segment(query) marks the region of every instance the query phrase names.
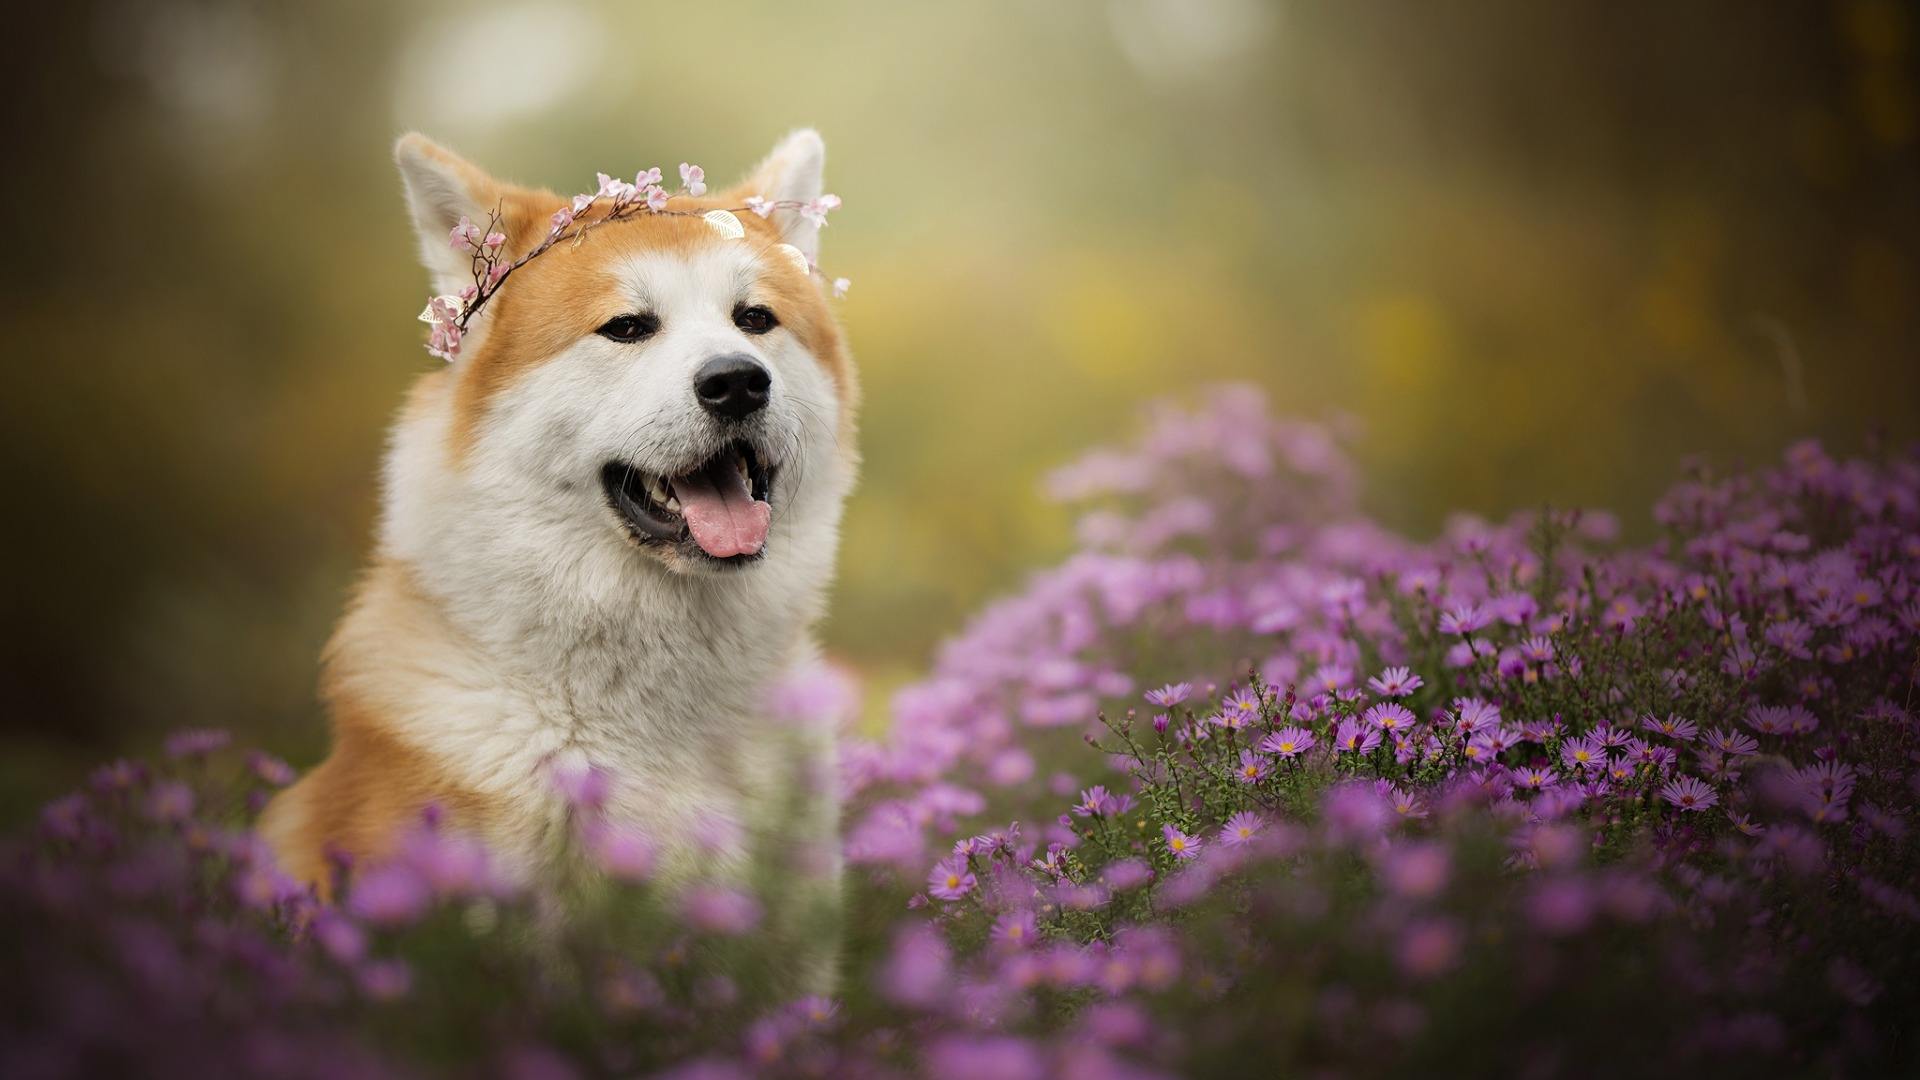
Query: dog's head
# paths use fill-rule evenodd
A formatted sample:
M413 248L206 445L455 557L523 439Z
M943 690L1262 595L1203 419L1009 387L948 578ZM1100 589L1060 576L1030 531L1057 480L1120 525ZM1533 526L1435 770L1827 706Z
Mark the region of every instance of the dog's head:
M445 416L438 448L461 475L474 510L491 509L481 528L499 529L505 516L565 533L569 543L622 546L625 558L652 558L676 573L716 572L752 565L789 537L836 518L852 466L853 369L820 285L782 244L816 258L819 227L792 210L736 214L746 236L733 238L695 214L642 215L605 223L558 244L514 271L476 319L439 397ZM498 212L509 258L517 258L544 240L562 196L503 183L420 135L407 135L396 152L425 261L439 293L453 292L473 280L470 254L451 247L448 234L463 216L482 223ZM812 130L789 135L740 185L710 197L674 197L670 211L741 208L748 196L805 202L821 195L824 145Z

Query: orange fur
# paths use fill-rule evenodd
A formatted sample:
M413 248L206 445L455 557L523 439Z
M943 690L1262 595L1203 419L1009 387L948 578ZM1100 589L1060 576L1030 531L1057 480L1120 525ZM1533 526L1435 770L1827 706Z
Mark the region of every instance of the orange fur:
M482 832L494 817L486 798L454 783L427 756L390 734L382 712L395 706L356 678L370 657L403 653L409 643L446 631L400 565L379 564L366 576L351 607L323 654L322 695L330 712L333 754L275 800L262 817L260 829L274 847L287 873L318 887L324 899L331 891L329 852L340 851L359 865L389 856L398 837L417 822L429 804L439 807L453 828Z

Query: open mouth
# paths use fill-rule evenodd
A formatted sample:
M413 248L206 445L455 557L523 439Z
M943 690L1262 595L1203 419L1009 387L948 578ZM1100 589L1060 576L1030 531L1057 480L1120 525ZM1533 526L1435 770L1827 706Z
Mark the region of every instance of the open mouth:
M608 462L600 475L609 501L637 540L679 544L689 539L698 549L714 559L745 562L761 554L770 528L769 493L773 470L762 465L751 446L740 440L688 472L674 476L650 474L623 462Z

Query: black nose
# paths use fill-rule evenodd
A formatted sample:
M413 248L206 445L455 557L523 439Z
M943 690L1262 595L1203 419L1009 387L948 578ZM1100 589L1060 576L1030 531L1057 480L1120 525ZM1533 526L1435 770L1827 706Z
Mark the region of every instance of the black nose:
M696 393L703 407L715 416L735 420L742 419L762 409L768 402L771 375L764 366L747 355L737 353L714 357L704 363L695 376Z

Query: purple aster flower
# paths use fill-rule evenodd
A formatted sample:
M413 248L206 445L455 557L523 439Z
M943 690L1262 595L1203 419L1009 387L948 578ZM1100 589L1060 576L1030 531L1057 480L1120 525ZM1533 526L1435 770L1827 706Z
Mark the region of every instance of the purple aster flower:
M1026 948L1037 941L1037 927L1034 913L1028 910L1017 910L1003 913L995 922L990 935L994 941L1007 948Z
M1470 604L1456 606L1443 613L1439 620L1439 629L1441 633L1459 636L1468 635L1487 626L1491 621L1491 616L1481 608Z
M1110 863L1101 873L1101 881L1108 889L1118 892L1131 890L1147 883L1153 876L1153 871L1149 864L1140 859L1129 858Z
M1445 845L1436 842L1400 844L1387 848L1379 855L1377 864L1380 877L1390 890L1399 895L1422 900L1431 899L1444 889L1451 873L1451 858Z
M1642 717L1642 727L1682 742L1692 741L1698 735L1698 726L1692 721L1670 714L1663 720L1649 714Z
M170 733L162 744L166 755L174 759L204 757L223 749L231 743L232 737L229 732L217 729L186 729Z
M604 822L591 822L583 830L587 849L597 866L610 877L616 880L632 883L646 881L652 874L655 862L654 847L647 837L637 829Z
M981 1077L993 1077L997 1080L1045 1080L1051 1073L1047 1060L1030 1041L1017 1037L997 1035L947 1035L938 1038L928 1045L923 1058L923 1066L931 1080L969 1080Z
M1415 819L1424 819L1429 815L1426 806L1416 792L1396 787L1389 794L1389 803L1396 814L1404 818Z
M1606 764L1606 754L1600 746L1590 739L1584 738L1568 741L1562 745L1561 752L1562 761L1569 769L1592 770L1600 768Z
M1192 684L1185 682L1167 685L1155 690L1147 691L1144 696L1149 703L1164 708L1169 708L1187 700L1192 690Z
M753 897L737 889L718 886L697 886L686 891L681 900L681 911L688 924L698 931L727 936L738 936L746 933L758 925L762 916L762 907Z
M1731 757L1749 756L1758 753L1758 743L1749 735L1730 729L1715 729L1706 736L1706 744L1714 750Z
M249 771L264 782L276 787L283 787L292 783L296 776L295 770L284 761L260 751L255 750L248 753L246 760Z
M1105 815L1111 803L1111 799L1104 785L1095 785L1084 790L1081 794L1081 800L1070 809L1074 815L1084 817Z
M1711 787L1696 777L1680 776L1668 782L1660 791L1661 798L1684 811L1695 812L1704 810L1718 803L1718 797Z
M1249 687L1242 687L1231 692L1222 702L1222 713L1226 715L1238 715L1244 723L1258 718L1261 708L1261 697Z
M976 886L977 880L964 858L951 857L937 864L929 873L927 880L929 894L937 899L950 901L961 899Z
M1251 842L1260 831L1264 824L1260 817L1253 812L1243 810L1231 815L1224 824L1220 834L1222 844L1229 847L1237 847Z
M180 781L162 780L154 784L147 798L146 812L151 819L162 824L178 824L184 822L192 816L196 803L194 791L190 786Z
M1293 725L1276 730L1263 737L1258 749L1285 759L1296 757L1312 747L1316 742L1311 730Z
M1168 850L1177 860L1186 861L1197 857L1201 843L1200 839L1180 831L1171 824L1163 825L1163 837Z
M1551 773L1543 769L1535 767L1528 767L1513 771L1512 776L1513 781L1520 787L1530 790L1544 790L1552 786L1554 782Z
M381 926L403 926L417 921L426 914L432 902L432 893L427 881L409 865L390 863L372 868L360 874L353 882L347 901L348 911L365 922Z
M1366 754L1378 747L1383 739L1379 729L1364 725L1350 718L1340 722L1334 741L1336 752Z
M1534 664L1542 664L1552 660L1555 655L1555 648L1551 637L1536 635L1526 639L1519 647L1519 654L1527 661Z
M361 990L370 999L381 1002L392 1001L407 995L411 988L411 971L404 961L397 959L380 959L367 962L355 973Z
M1236 777L1242 784L1253 784L1265 779L1269 771L1268 761L1249 750L1243 749L1240 753L1240 763L1235 772Z
M1502 718L1498 707L1477 698L1461 698L1454 701L1451 725L1453 731L1462 736L1470 736L1477 732L1497 726Z
M551 771L551 780L556 790L567 803L577 809L597 811L604 805L612 787L612 774L602 767L590 765L556 765Z
M1464 935L1455 921L1444 918L1423 918L1409 923L1401 933L1397 954L1398 964L1403 972L1412 978L1427 979L1439 975L1453 967L1462 950Z
M1410 695L1425 684L1420 676L1411 673L1407 667L1389 667L1378 675L1370 679L1368 685L1378 694L1392 698L1402 698Z
M1809 734L1819 727L1819 719L1802 705L1786 706L1762 706L1752 709L1747 716L1747 725L1759 733L1781 736Z
M89 779L90 786L96 791L114 793L129 791L145 782L148 771L143 764L125 759L119 759L94 770Z
M1366 722L1384 731L1390 732L1404 729L1412 726L1416 719L1413 713L1398 703L1389 702L1375 705L1366 710L1362 718Z

